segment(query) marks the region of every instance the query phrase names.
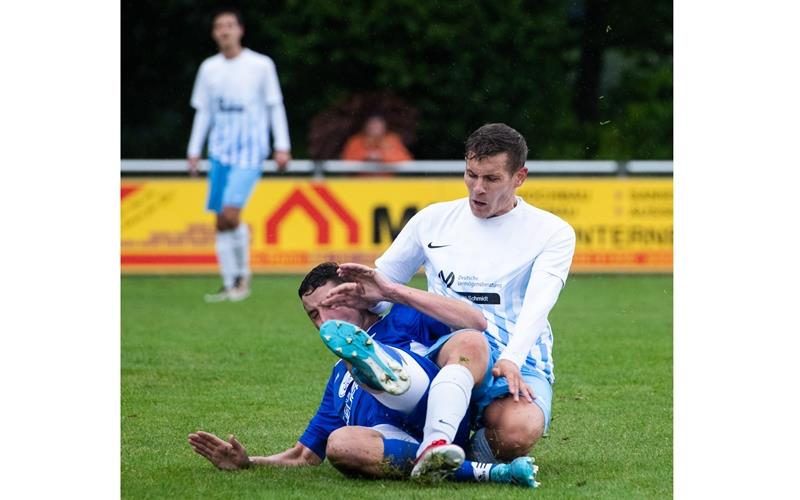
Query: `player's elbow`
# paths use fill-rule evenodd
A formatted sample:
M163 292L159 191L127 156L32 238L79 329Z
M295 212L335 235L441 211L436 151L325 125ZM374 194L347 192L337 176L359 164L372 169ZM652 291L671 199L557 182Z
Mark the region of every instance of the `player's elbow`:
M468 314L462 316L463 320L463 324L459 328L466 329L472 329L481 332L485 331L488 327L488 323L486 319L480 311L476 308L472 309L474 310L470 310Z

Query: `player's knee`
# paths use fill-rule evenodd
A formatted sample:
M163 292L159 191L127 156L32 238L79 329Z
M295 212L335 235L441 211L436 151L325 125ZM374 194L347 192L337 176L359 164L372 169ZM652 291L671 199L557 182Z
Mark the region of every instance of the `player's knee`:
M457 362L463 364L475 364L484 366L488 360L488 343L484 335L480 332L473 330L468 330L460 333L452 338L456 341L450 361Z
M492 444L497 458L503 460L512 460L517 457L526 455L530 453L537 441L541 438L543 431L543 426L533 419L527 419L510 423L506 425L494 430L488 434L490 443Z
M232 230L236 228L239 224L239 218L238 213L223 212L221 219L223 219L227 229L225 230Z
M326 447L326 455L332 465L338 469L341 467L347 468L353 464L349 463L352 456L349 452L347 444L347 438L342 431L344 429L338 429L329 436Z
M526 422L515 426L504 429L500 432L501 438L498 443L501 450L506 452L502 454L512 459L519 456L527 455L531 450L541 436L541 429L536 426L533 422Z
M488 408L484 416L487 424L487 438L495 452L496 457L503 460L512 460L517 457L527 455L544 433L544 416L541 410L537 406L522 402L513 402L507 398L495 402Z
M366 467L364 458L353 445L353 437L348 435L347 428L342 428L335 431L329 436L326 448L326 455L332 466L344 474L355 476L369 475L369 471Z

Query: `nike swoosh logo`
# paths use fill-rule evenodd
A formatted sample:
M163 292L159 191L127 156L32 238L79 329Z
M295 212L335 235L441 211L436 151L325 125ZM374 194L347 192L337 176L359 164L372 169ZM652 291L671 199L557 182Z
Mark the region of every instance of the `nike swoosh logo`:
M448 426L455 430L456 430L456 427L455 427L451 424L449 422L445 422L444 420L439 419L438 422L440 423Z
M432 241L431 243L430 241L427 246L429 248L434 249L446 247L451 246L450 244L446 245L433 245Z

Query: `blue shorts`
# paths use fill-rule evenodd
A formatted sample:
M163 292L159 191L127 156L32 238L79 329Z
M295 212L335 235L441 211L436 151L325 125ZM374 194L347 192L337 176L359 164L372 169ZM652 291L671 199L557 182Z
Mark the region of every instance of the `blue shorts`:
M243 207L261 176L261 167L243 168L232 167L221 163L210 157L211 168L208 175L209 181L209 189L207 205L207 209L220 214L223 207L227 206L239 208Z
M492 369L502 353L495 348L489 343L490 349L486 372L483 379L479 385L473 389L471 399L471 410L474 420L472 426L476 428L481 427L484 410L495 400L509 395L508 383L505 377L495 378L492 374ZM534 403L543 411L545 422L545 434L548 430L551 418L552 396L552 387L543 373L526 363L521 368L521 375L526 384L530 387L534 394ZM457 335L459 330L438 339L436 343L428 349L424 356L435 361L439 351L442 347L453 335Z

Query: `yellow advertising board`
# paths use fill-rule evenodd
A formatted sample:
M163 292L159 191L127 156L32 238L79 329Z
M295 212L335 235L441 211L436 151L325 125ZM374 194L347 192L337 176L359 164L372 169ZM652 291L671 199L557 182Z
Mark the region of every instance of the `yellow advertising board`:
M321 261L374 263L412 215L431 203L465 197L466 189L460 178L377 178L366 177L317 181L302 178L262 179L257 185L241 217L251 230L251 263L254 272L304 273ZM577 244L571 272L671 272L673 255L672 178L529 178L516 193L531 204L559 215L576 229ZM121 198L121 264L123 273L216 273L214 214L205 211L207 184L203 179L140 179L122 179Z

